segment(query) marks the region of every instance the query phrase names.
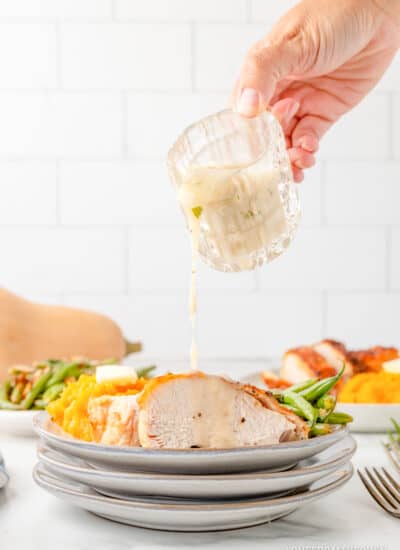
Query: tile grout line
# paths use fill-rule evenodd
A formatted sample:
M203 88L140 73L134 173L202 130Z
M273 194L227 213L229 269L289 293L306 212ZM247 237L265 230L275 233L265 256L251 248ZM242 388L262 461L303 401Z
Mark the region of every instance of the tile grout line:
M128 92L125 90L121 90L121 109L122 113L121 128L122 133L121 138L122 156L122 160L126 160L129 156L129 138L128 133L129 135L128 114Z
M395 96L393 92L389 92L388 97L389 101L388 102L388 117L389 149L389 153L388 160L391 161L395 160L395 143L394 145L395 137L395 132L394 115L395 105L394 107L395 100Z
M59 22L54 24L55 29L56 43L55 51L56 73L56 87L55 92L59 92L62 88L62 83L63 85L62 78L62 35L61 26ZM50 88L49 92L53 91Z
M154 227L177 228L181 227L181 223L177 221L173 222L163 221L152 221L150 222L112 223L108 224L97 222L76 222L65 224L65 227L76 229L93 228L91 229L107 228L109 229L127 227L136 228L136 227L145 229ZM349 230L380 230L384 231L389 226L375 225L350 225L345 224L341 225L330 225L328 229L335 231L340 231L344 229ZM0 223L0 229L10 229L18 227L31 228L47 228L52 227L52 224L46 223L30 223ZM314 231L319 229L321 225L315 224L303 224L302 229ZM71 162L61 159L53 159L46 164L65 163ZM89 160L76 163L72 161L73 164L85 164L93 162ZM400 224L392 224L390 228L400 229ZM120 159L120 162L124 163L124 159ZM16 162L16 164L24 164L22 163ZM108 161L104 161L106 164Z
M323 290L321 294L321 334L322 338L326 338L327 336L327 327L328 305L328 292L327 290Z
M252 4L251 0L246 0L246 20L245 18L246 23L251 23L252 21Z
M124 268L123 279L122 283L124 294L127 295L130 293L130 234L130 229L128 226L124 226L122 230L123 230L124 252Z
M55 179L55 203L56 221L56 225L58 226L62 226L61 219L61 213L60 190L60 168L61 168L59 159L57 160L55 164L55 172L56 176Z
M320 208L320 224L322 228L328 225L327 220L326 206L327 186L327 177L326 179L327 171L327 161L322 159L321 164L321 185Z
M387 292L391 292L391 260L392 238L392 230L391 226L386 226L386 243L385 272L386 270L385 277L386 275L385 282L385 287Z
M168 19L160 19L149 16L139 18L134 16L122 17L117 17L116 8L114 14L114 7L110 6L111 8L106 15L100 16L63 16L59 17L55 16L7 16L0 16L0 26L19 24L52 24L60 22L63 24L72 24L91 25L115 23L117 25L166 25L186 25L195 20L189 18L185 19L176 18ZM221 25L225 26L243 24L248 23L241 18L227 19L220 19L207 18L203 19L199 19L195 22L203 25L214 26ZM252 21L256 25L271 24L271 19ZM378 91L375 93L384 93L384 91ZM247 15L247 5L246 7L246 17Z
M77 296L88 297L119 297L136 294L136 296L145 298L152 297L161 297L186 298L188 293L184 290L163 288L150 290L143 287L132 288L127 292L123 286L121 289L99 290L92 291L91 289L83 290L69 289L61 291L54 291L58 294L73 294ZM334 291L322 291L310 293L288 291L286 292L279 292L273 291L265 292L259 297L294 297L298 298L322 296L325 292L326 306L325 314L327 318L328 310L327 305L327 299L331 296L337 296L341 297L348 296L355 297L365 293L355 291ZM245 290L238 288L227 290L221 288L215 288L203 287L202 291L207 290L207 298L212 300L221 298L225 298L253 296L254 294L250 288ZM378 295L387 296L387 293L383 291L373 293L366 290L365 294L370 295ZM30 292L53 295L53 291L36 291L30 288ZM400 297L400 290L393 290L389 295ZM326 318L321 325L327 327Z
M116 4L116 0L109 0L111 1L110 8L110 18L112 22L117 22L117 15Z
M190 85L190 92L196 92L196 38L197 28L195 22L191 22L190 25Z

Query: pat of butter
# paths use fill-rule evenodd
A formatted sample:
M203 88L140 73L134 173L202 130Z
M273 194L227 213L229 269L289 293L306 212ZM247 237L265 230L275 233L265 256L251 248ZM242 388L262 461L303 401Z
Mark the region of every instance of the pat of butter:
M113 382L124 381L135 382L137 379L137 375L134 367L122 365L103 365L96 368L96 383L107 382Z
M384 362L382 365L383 370L387 372L393 373L400 374L400 358L397 358L392 360Z

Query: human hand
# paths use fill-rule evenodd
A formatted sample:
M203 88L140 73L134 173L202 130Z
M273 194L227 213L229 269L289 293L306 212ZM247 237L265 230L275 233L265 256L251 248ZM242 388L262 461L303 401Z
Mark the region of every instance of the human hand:
M284 130L295 181L300 182L303 178L303 170L313 165L320 140L329 128L343 115L359 103L378 82L391 62L400 46L400 0L303 0L283 17L274 27L271 33L254 45L247 54L232 96L233 107L244 116L253 117L269 106L280 121Z

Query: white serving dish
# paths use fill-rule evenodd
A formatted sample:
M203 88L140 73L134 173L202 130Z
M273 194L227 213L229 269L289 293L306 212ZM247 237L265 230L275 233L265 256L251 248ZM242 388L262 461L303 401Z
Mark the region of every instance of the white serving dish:
M15 435L25 437L35 437L35 433L32 424L32 418L39 412L36 410L22 410L16 411L0 410L0 434L4 434Z
M400 422L400 404L376 404L346 403L338 402L336 407L338 411L350 414L354 420L348 424L348 428L351 432L358 433L385 433L392 428L390 419L393 418ZM241 382L255 385L265 390L267 388L262 379L260 370L257 372L252 372L241 378Z
M61 479L48 472L43 465L37 465L34 470L33 477L36 483L45 490L59 498L102 517L118 522L141 527L171 531L214 531L241 528L261 524L287 515L302 505L316 500L338 489L351 478L353 471L352 463L348 463L332 474L294 495L270 499L260 498L213 501L208 500L195 503L193 501L155 498L118 499L100 495L84 484L79 484L67 479Z
M302 460L313 456L326 449L347 436L348 432L347 428L341 427L330 434L308 440L288 442L271 445L255 447L244 447L229 449L200 449L170 450L166 449L158 450L135 447L112 446L86 442L72 437L60 430L59 426L52 422L47 412L41 412L34 417L33 425L36 432L44 443L54 449L83 459L92 464L120 470L136 470L169 473L192 474L228 473L261 470L281 470L290 468Z
M124 498L141 495L156 495L167 497L200 499L209 498L234 498L273 494L291 491L304 487L333 472L348 462L356 450L356 442L349 436L316 456L301 461L294 469L282 472L267 472L263 471L235 474L195 475L165 474L146 472L120 472L116 470L95 469L82 460L55 451L43 445L38 446L38 459L50 472L59 477L86 484L92 488L105 493Z
M351 403L343 403L339 402L336 409L349 414L354 418L353 422L348 425L350 431L364 433L385 433L389 430L393 429L390 419L393 418L399 422L400 422L400 404L373 404Z

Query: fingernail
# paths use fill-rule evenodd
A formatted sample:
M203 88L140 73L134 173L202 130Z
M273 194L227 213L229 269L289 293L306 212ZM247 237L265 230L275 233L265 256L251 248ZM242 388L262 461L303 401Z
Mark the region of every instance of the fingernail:
M309 152L313 153L317 151L319 145L317 139L311 136L304 136L298 140L298 146Z
M237 112L243 115L248 116L257 114L259 110L260 102L260 95L258 91L254 89L250 88L244 88L241 93L237 106Z

